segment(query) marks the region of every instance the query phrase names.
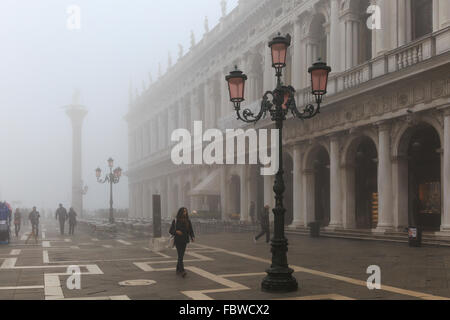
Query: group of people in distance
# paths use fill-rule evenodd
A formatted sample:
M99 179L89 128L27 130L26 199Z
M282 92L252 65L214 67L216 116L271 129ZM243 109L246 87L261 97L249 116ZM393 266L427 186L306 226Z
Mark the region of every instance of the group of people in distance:
M60 231L61 235L64 235L65 222L68 221L69 225L69 235L74 235L75 227L77 223L77 214L72 207L68 213L61 203L58 208L56 211L55 219L59 221L60 227ZM34 237L36 242L39 234L40 214L34 206L31 211L28 215L28 219L32 227L32 231L26 242L27 244L31 237ZM20 230L23 222L22 213L20 209L17 207L12 218L13 221L15 234L16 238L19 237Z

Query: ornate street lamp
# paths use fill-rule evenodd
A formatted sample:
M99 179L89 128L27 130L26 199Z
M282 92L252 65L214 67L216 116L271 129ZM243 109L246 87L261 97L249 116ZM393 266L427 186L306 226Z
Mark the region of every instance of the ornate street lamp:
M113 184L118 184L122 175L122 169L119 167L113 170L114 162L115 161L111 158L106 162L108 162L108 166L110 170L110 173L106 175L102 180L101 178L102 170L99 168L96 169L96 177L98 182L103 184L107 182L110 184L110 210L109 221L112 225L114 223L113 208Z
M279 170L275 178L274 188L276 204L273 210L274 216L274 236L271 242L272 251L272 265L267 271L268 275L262 282L262 290L269 292L290 292L298 290L298 283L292 275L293 271L288 265L287 259L288 243L284 233L284 219L286 210L283 206L283 195L285 191L285 184L283 178L283 167L282 134L283 124L289 111L294 117L304 120L312 118L319 114L322 100L327 91L328 76L332 69L323 62L316 62L308 71L311 76L312 93L315 97L316 104L307 104L301 111L297 108L295 100L295 89L291 86L285 86L281 84L282 71L286 64L287 49L290 45L291 39L289 35L283 37L279 34L269 44L272 54L272 66L276 69L277 87L272 91L268 91L264 94L259 113L255 115L250 109L241 110L240 104L245 100L244 95L246 75L236 67L226 78L229 88L230 100L233 104L237 114L238 120L248 123L255 123L269 115L279 131Z

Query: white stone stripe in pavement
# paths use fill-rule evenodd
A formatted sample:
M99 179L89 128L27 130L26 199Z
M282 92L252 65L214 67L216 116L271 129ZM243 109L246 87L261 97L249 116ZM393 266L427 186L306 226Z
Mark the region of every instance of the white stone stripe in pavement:
M51 262L49 262L49 258L48 251L47 250L43 250L43 263L46 264Z
M50 241L42 241L42 247L51 247Z
M44 286L11 286L9 287L0 287L0 290L19 290L36 289L44 289Z
M13 249L12 251L11 249L10 255L20 255L21 251L20 249Z
M116 239L116 241L125 245L132 245L132 243L126 241L121 239Z

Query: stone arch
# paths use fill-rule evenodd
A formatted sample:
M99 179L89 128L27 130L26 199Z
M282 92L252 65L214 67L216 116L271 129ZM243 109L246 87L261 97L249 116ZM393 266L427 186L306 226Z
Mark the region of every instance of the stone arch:
M412 125L403 125L397 137L394 147L394 196L394 208L396 212L394 223L398 228L405 227L409 225L416 225L432 231L437 231L440 229L443 209L443 203L441 200L443 193L443 188L442 184L443 178L443 157L442 148L443 144L441 128L429 118L426 122L424 118Z
M330 165L329 146L323 142L321 142L309 147L305 154L304 169L304 178L305 186L304 190L306 211L305 212L306 216L305 219L306 223L314 221L321 221L323 226L327 226L330 221Z
M343 165L343 187L345 191L343 202L343 222L345 228L352 228L356 227L360 228L369 229L375 228L378 222L377 202L378 188L378 142L373 135L373 130L366 130L358 134L351 135L344 145L341 162Z

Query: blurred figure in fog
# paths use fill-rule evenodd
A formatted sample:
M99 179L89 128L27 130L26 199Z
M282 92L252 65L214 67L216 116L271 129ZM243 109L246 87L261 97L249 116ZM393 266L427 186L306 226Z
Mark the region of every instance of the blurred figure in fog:
M60 234L63 235L64 235L64 233L65 223L68 217L67 211L63 206L62 204L59 204L59 207L56 212L55 217L56 220L59 220L60 228Z
M254 238L254 242L256 243L256 241L264 235L266 235L266 242L269 243L270 241L270 230L269 211L269 205L266 205L263 210L263 211L260 216L260 220L261 228L262 229L261 233Z
M15 231L16 239L19 235L19 234L21 226L22 221L21 217L21 213L19 209L20 208L16 208L14 215L14 221Z
M75 212L73 208L70 208L68 215L69 225L69 235L73 235L74 234L74 230L77 222L76 216L77 218L77 213Z
M249 213L252 225L253 223L254 225L256 221L255 218L255 202L253 201L251 201L249 211Z
M32 211L30 213L28 218L30 222L32 227L32 231L27 240L26 241L27 244L28 242L32 235L33 237L34 235L35 241L37 243L39 228L39 221L40 215L38 211L37 212L36 207L33 207Z

